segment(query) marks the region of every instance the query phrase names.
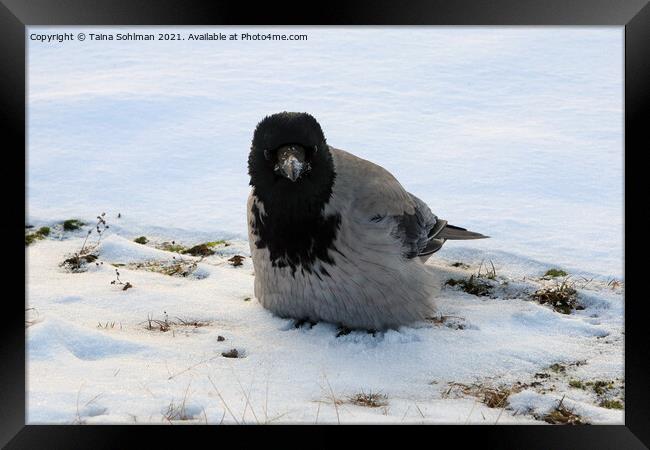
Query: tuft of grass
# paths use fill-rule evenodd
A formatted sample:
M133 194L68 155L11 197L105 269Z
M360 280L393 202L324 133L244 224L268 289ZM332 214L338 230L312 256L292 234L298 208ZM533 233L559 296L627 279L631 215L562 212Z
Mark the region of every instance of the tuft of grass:
M504 385L497 387L486 386L481 384L474 384L470 385L453 382L449 384L449 389L443 394L443 398L449 397L453 390L456 396L459 392L465 395L470 395L478 399L487 406L491 408L503 408L507 405L507 401L510 395L519 392L527 386L519 383L510 386Z
M586 388L586 386L582 381L578 380L570 380L568 385L574 388L585 390Z
M593 382L588 383L592 388L595 393L599 395L605 394L608 390L614 389L614 383L615 382L611 381L598 380Z
M71 272L76 273L82 272L86 270L86 263L94 262L98 256L95 252L99 247L101 239L103 234L109 227L104 217L107 214L104 212L97 216L97 223L88 230L80 250L73 254L73 256L63 261L60 266L64 267ZM64 222L64 229L78 229L84 223L75 219L71 219ZM87 246L88 240L93 231L96 231L98 237L96 242ZM104 262L97 262L96 265L100 265Z
M486 270L485 274L480 273L483 266L483 261L480 263L477 274L477 278L485 278L491 280L495 280L497 276L497 273L494 265L492 261L491 259L490 262L491 268L487 268L487 264L486 266Z
M168 319L166 311L164 320L155 319L149 314L146 322L147 324L146 329L150 331L158 331L165 332L169 331L172 324Z
M49 236L49 235L51 231L50 227L45 226L40 228L39 228L36 233L41 235L42 236Z
M557 312L564 314L569 314L574 310L580 310L585 308L577 302L577 293L573 283L569 283L566 279L563 282L554 286L541 288L531 295L531 298L541 304L548 304Z
M445 284L453 287L458 287L462 290L472 295L481 296L487 296L491 295L493 286L487 280L496 280L497 276L496 268L491 260L490 261L491 268L488 268L485 264L485 272L482 272L483 266L483 260L480 264L477 273L471 275L469 279L450 279L445 282ZM458 267L464 263L455 263L451 265Z
M188 414L185 408L185 404L183 403L177 405L172 401L165 411L163 413L163 418L170 422L173 421L187 421L192 420L195 418Z
M568 275L568 273L563 270L554 268L547 270L543 277L547 278L564 277Z
M199 244L183 251L181 253L185 254L189 254L193 256L208 256L212 255L216 252L210 248L206 243L202 243L204 244Z
M91 263L96 261L99 256L91 252L86 254L76 254L64 260L60 265L60 266L65 268L74 273L84 271L86 264Z
M470 266L468 264L461 262L455 262L450 265L453 267L462 268L464 269L468 269Z
M547 414L540 418L550 424L573 425L581 425L585 423L581 417L570 410L563 406L564 396L555 408Z
M507 400L510 395L512 391L508 389L486 389L483 393L483 403L490 408L499 408L504 406L507 402Z
M387 395L379 393L374 393L372 392L366 393L362 391L349 397L349 403L359 406L374 408L387 406Z
M81 227L85 225L85 223L77 219L68 219L63 222L63 229L66 231L72 231L80 229Z
M488 296L491 292L492 286L478 277L471 275L469 279L465 280L454 279L450 279L445 282L445 284L454 287L458 287L462 290L472 295L481 296Z
M134 239L134 242L144 245L148 243L149 242L147 238L145 236L141 236L139 237Z
M179 326L184 326L198 328L207 326L211 323L210 322L198 320L190 319L183 319L179 317L177 317L178 322L173 323Z
M177 404L172 401L167 408L162 414L164 419L171 423L173 421L187 421L195 418L186 410L186 403L189 391L189 384L183 398L181 402Z
M209 326L211 322L191 319L184 319L177 316L176 321L169 320L168 314L164 311L164 319L155 319L150 315L148 315L147 320L140 323L144 323L146 324L145 328L150 331L155 331L166 332L179 327L192 327L197 328Z
M598 405L600 406L609 409L624 409L623 404L621 401L617 400L604 400Z

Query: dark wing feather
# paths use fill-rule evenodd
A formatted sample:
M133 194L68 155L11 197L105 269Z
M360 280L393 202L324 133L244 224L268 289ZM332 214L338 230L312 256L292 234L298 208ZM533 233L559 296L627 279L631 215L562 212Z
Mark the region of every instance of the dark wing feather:
M447 240L483 239L489 237L469 230L449 224L446 220L440 219L432 213L429 207L420 199L409 193L415 205L414 214L403 214L395 217L397 224L394 234L400 238L404 247L404 256L410 258L428 256L438 251Z
M413 258L420 255L432 253L441 247L442 241L434 251L434 247L438 244L435 236L446 225L446 221L438 220L427 205L421 200L415 196L409 193L409 195L414 204L414 214L405 213L394 217L397 225L394 231L394 235L402 241L405 258Z

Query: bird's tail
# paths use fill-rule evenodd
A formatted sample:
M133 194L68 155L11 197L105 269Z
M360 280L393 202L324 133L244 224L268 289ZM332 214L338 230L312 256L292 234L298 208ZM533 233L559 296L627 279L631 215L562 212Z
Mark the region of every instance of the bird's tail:
M438 219L436 225L429 231L428 242L426 246L418 255L425 261L434 253L440 249L447 240L464 240L490 238L482 234L466 230L466 229L448 224L446 220Z
M466 229L448 224L434 237L449 240L460 240L479 239L488 238L490 237L476 232L469 231Z

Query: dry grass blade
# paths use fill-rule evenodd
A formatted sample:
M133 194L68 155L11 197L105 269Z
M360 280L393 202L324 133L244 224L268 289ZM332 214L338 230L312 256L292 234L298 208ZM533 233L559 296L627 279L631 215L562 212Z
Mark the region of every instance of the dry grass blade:
M174 374L170 374L168 378L168 380L170 380L193 369L199 366L208 362L210 362L215 359L219 356L215 356L198 362L194 365L190 366L183 370ZM169 369L168 372L169 374Z
M248 406L250 406L251 411L257 424L259 424L259 421L250 401L250 394L254 380L254 376L251 380L251 383L248 394L246 392L242 384L233 367L231 366L231 370L246 400L242 417L242 423L243 423Z
M325 380L327 384L335 410L337 418L337 422L340 426L340 418L338 406L338 400L337 400L333 390L330 383L325 374L323 374Z
M221 401L224 406L235 422L236 424L240 424L236 417L231 410L223 397L218 389L209 375L208 374L208 378L210 382L215 390Z

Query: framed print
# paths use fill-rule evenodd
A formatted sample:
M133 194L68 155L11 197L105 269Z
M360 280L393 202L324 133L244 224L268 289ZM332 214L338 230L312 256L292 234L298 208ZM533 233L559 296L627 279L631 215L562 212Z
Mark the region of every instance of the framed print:
M338 430L324 425L354 425L370 434L405 430L377 425L418 425L417 430L455 436L459 424L490 448L643 448L650 442L642 284L631 273L640 266L644 202L626 200L626 192L645 192L634 160L647 145L640 116L648 110L648 2L415 2L406 8L389 2L330 4L319 13L269 5L256 9L229 2L55 2L2 0L3 114L7 130L5 193L24 183L24 197L4 224L18 253L18 228L25 236L24 258L6 256L7 292L17 283L11 274L24 268L24 326L13 310L4 329L8 380L3 384L2 441L9 448L114 446L132 433L168 438L174 425L187 425L179 433L238 433L241 424L261 433Z

